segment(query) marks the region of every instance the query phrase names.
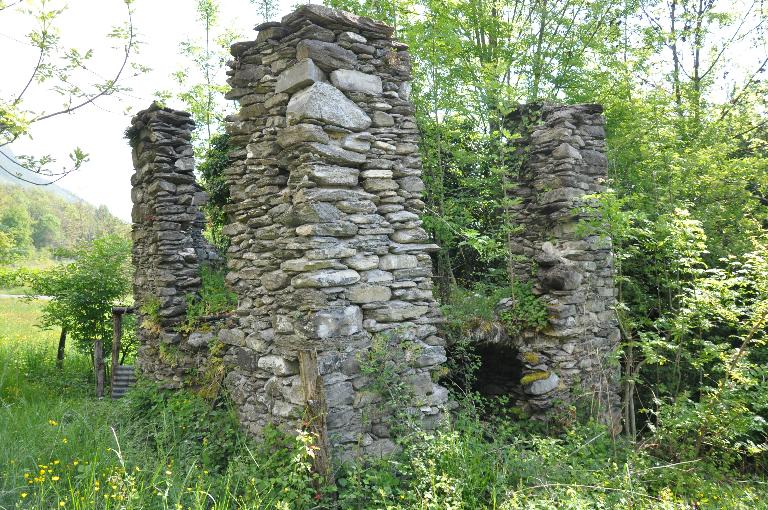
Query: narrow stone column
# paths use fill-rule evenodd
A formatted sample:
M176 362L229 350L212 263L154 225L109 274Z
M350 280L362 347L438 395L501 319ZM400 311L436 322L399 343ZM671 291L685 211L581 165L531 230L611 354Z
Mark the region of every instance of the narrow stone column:
M127 133L131 146L135 172L132 178L133 221L132 236L133 240L134 294L139 321L138 335L141 343L137 363L144 374L169 387L181 386L185 370L189 367L189 359L182 351L182 337L177 328L185 317L188 296L198 291L201 283L199 270L202 262L214 257L214 253L203 239L201 233L205 220L199 208L208 198L196 183L193 172L194 162L191 135L194 124L188 113L162 107L155 103L135 116Z
M514 222L522 228L511 240L513 278L533 283L534 292L547 302L551 317L549 327L541 332L528 332L510 341L517 347L522 368L522 395L520 404L534 415L547 413L555 404L565 405L572 404L619 428L620 402L618 395L619 365L608 361L618 345L619 333L614 308L616 304L612 247L609 238L581 234L578 226L583 208L590 206L582 197L604 191L607 166L602 106L593 104L568 106L523 106L509 118L509 125L523 136L517 142L517 184L510 196L520 201L513 209Z
M226 358L233 370L227 377L244 423L256 434L269 423L295 428L305 408L298 358L300 353L316 352L327 409L327 431L335 456L364 453L379 454L393 450L391 424L407 415L426 428L436 425L448 392L433 382L431 374L446 360L443 339L436 335L440 315L432 295L430 243L418 217L423 209L419 136L409 99L410 61L406 46L391 40L392 28L368 19L316 5L304 5L278 23L262 24L256 40L233 45L228 98L238 100L242 109L227 125L234 149L228 175L232 200L228 212L231 222L224 231L231 237L228 281L239 296L239 327L221 333L222 340L233 346ZM395 402L381 391L381 383L402 387ZM378 364L392 371L387 382L383 370L371 372Z

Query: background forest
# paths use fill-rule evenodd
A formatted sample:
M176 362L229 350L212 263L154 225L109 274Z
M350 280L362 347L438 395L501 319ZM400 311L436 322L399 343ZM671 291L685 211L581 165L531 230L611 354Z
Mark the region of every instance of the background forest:
M460 404L450 424L434 436L410 435L397 458L348 467L332 490L318 490L310 472L311 438L275 436L257 446L240 435L226 403L183 392L173 397L143 385L117 407L87 399L91 381L89 338L110 333L89 316L95 328L83 330L63 369L53 369L52 338L40 336L40 348L21 355L20 343L33 344L27 331L40 317L16 303L0 322L0 444L19 444L0 454L0 508L94 507L155 508L422 508L768 508L768 184L768 33L768 4L758 0L326 0L326 4L385 21L396 28L395 37L409 45L414 70L413 97L422 138L427 229L442 249L434 257L436 291L448 320L455 397ZM605 108L610 191L597 197L600 209L582 222L584 232L611 236L616 256L621 346L615 357L622 371L624 433L616 438L575 409L571 419L542 426L519 420L502 400L488 400L469 391L480 364L468 341L478 321L498 321L493 308L509 292L507 238L517 227L508 204L511 135L504 120L520 103L601 103ZM53 198L44 192L1 186L0 191L0 264L23 264L35 250L69 254L68 267L25 282L43 290L47 282L59 282L68 321L79 316L66 288L90 289L92 280L67 280L64 273L89 275L105 269L103 253L115 253L127 263L126 227L104 211ZM210 193L208 236L224 248L222 207L229 199L221 177L228 148L221 121L235 108L223 99L224 67L230 42L240 39L218 21L226 2L197 0L198 25L179 51L189 64L173 74L176 87L156 94L165 101L183 103L199 123L195 141L201 182ZM34 107L0 97L0 145L32 128L17 118ZM99 297L104 322L113 302L129 300L127 279ZM281 7L277 2L254 2L254 18L274 19ZM88 504L100 490L113 495L114 503ZM65 327L48 313L41 318L48 327ZM51 390L25 374L56 382ZM120 261L112 257L108 270L117 274ZM64 390L76 400L60 400Z
M656 446L675 458L691 460L709 449L722 462L764 463L766 403L765 343L768 291L768 169L766 155L766 5L762 2L672 1L523 1L391 2L332 0L332 5L384 20L396 27L398 37L410 45L415 71L414 96L424 141L422 149L428 200L426 223L442 248L436 259L437 285L455 323L468 319L460 315L491 305L488 286L506 284L506 235L516 227L505 206L509 160L504 119L518 104L597 102L606 107L610 191L599 198L602 210L582 227L612 236L617 257L626 429L629 438L654 429Z

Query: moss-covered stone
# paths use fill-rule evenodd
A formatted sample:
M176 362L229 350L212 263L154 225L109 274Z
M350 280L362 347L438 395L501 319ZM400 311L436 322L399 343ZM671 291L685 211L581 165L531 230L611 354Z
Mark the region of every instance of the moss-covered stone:
M537 381L547 379L550 375L549 371L542 370L538 370L524 375L519 382L523 385L528 385L533 383Z

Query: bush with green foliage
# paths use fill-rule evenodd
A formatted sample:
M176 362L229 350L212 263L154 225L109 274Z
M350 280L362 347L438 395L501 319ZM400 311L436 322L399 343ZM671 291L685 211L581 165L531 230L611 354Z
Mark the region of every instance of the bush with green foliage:
M38 273L32 281L32 294L49 296L50 300L44 305L40 325L45 328L58 327L66 330L81 351L92 353L94 340L103 341L105 354L110 352L112 335L112 307L127 299L131 289L130 241L121 236L110 235L78 248L73 262L60 265Z
M511 336L526 330L539 331L549 324L549 314L545 303L534 294L530 283L518 282L504 286L495 286L480 282L471 289L454 288L450 300L442 308L451 329L460 335L474 329L484 330L490 328L492 323L499 321ZM502 299L508 299L506 307L499 312L496 307Z
M202 187L208 193L209 199L204 208L207 220L205 233L210 242L219 249L220 253L225 253L230 241L221 231L226 223L224 207L229 201L229 187L223 172L229 165L229 137L225 134L218 134L211 137L209 145L202 161L198 164L197 168L200 174Z

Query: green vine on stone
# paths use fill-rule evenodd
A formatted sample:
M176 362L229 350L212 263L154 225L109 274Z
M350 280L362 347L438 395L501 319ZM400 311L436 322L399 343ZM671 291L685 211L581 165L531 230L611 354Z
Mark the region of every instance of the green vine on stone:
M362 374L367 375L370 381L366 389L376 393L382 397L382 403L379 408L383 415L388 415L392 417L387 424L390 428L393 437L401 436L408 430L414 430L413 415L406 411L415 405L415 396L412 389L403 375L410 367L413 360L418 356L420 349L418 345L408 341L402 341L395 330L374 335L370 349L358 355L358 360Z

